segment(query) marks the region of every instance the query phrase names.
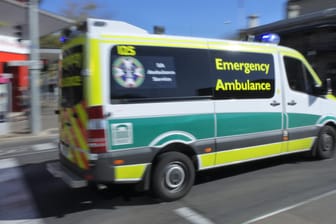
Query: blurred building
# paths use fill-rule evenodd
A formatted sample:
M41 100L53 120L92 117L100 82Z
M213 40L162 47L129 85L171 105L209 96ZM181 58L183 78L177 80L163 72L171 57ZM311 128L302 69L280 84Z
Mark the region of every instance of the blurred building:
M6 99L9 104L7 111L22 111L27 107L29 102L27 100L29 89L29 71L27 66L9 66L11 61L25 61L29 60L30 49L29 48L28 27L29 27L27 15L28 15L28 9L27 0L0 0L0 81L1 89L5 84L8 92L6 95L10 99ZM68 26L72 25L74 21L45 11L39 10L39 34L42 36L58 31ZM58 59L58 54L51 51L40 52L40 57L52 60Z
M287 18L276 22L260 26L252 27L240 31L240 38L245 39L249 36L258 35L267 32L274 32L279 34L281 38L280 45L288 46L296 49L306 56L306 57L323 80L324 78L330 77L336 82L336 0L289 0L286 5L286 14Z

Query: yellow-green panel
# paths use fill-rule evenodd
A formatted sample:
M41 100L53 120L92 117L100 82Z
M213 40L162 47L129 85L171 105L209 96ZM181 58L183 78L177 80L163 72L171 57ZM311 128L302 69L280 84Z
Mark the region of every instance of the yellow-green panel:
M220 165L228 163L233 163L235 162L248 160L262 158L282 153L281 152L281 151L283 143L274 143L276 144L271 144L258 146L250 147L234 150L230 150L219 152L217 153L216 160L216 165Z
M177 38L161 36L154 35L152 36L135 36L115 35L108 35L102 34L101 36L102 38L112 40L113 42L117 40L128 41L139 41L155 43L156 42L166 43L168 42L181 43L185 43L202 44L206 43L206 40L205 39L195 38L189 38L191 39L183 38Z
M147 165L148 164L141 164L137 165L132 165L116 166L114 167L115 171L115 179L116 181L139 180L141 179L146 169Z
M309 149L311 148L314 141L314 138L312 137L308 138L306 138L297 140L293 140L288 142L288 152L292 152L297 151Z
M215 165L216 154L215 153L212 153L208 154L203 154L199 156L199 160L200 162L199 166L201 166L198 168L203 169L209 167L211 167Z
M207 48L207 44L206 40L194 38L188 39L182 39L169 37L149 36L144 37L140 36L130 36L110 35L103 35L105 34L101 35L101 43L116 44L134 45L153 46L176 47L205 49Z
M126 45L133 45L152 46L173 47L190 48L207 49L207 45L204 43L197 44L189 43L183 43L165 42L146 42L134 40L102 40L103 43L123 44Z
M94 105L101 105L103 101L102 81L101 65L100 54L99 50L100 40L96 39L90 39L90 49L88 55L89 70L90 72L88 84L89 89L88 91L92 94L88 94L88 104L89 106Z
M260 45L255 44L235 42L229 42L222 41L224 42L209 42L209 49L214 50L220 50L237 51L248 52L267 53L275 53L277 48L274 46L264 45L258 44Z
M329 99L335 101L336 101L336 96L332 95L333 94L329 94L326 96L328 100Z

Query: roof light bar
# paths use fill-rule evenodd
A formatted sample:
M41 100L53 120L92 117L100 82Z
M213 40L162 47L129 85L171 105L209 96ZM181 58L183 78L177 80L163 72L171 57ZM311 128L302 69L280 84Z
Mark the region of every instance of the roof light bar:
M280 38L278 34L272 33L264 33L262 34L261 34L257 36L256 35L255 41L267 43L279 44L280 42Z

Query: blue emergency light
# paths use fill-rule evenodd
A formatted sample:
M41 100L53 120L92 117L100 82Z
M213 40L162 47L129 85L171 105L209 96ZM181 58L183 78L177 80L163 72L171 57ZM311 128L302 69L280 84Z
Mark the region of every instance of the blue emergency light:
M261 34L257 36L256 35L255 41L257 41L267 43L279 44L280 42L280 38L278 34L272 33L265 33Z
M65 43L68 39L67 37L63 36L62 35L59 39L59 40L61 43Z

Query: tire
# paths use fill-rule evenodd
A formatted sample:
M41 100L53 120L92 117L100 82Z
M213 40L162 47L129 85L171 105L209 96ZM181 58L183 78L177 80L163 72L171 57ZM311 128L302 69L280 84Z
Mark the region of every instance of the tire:
M317 159L326 159L331 158L334 156L336 145L336 132L334 128L330 126L324 126L321 130L318 139L316 151L316 155Z
M168 152L158 156L156 164L154 167L152 178L152 187L153 193L163 201L173 201L181 198L186 195L194 184L195 176L195 168L191 160L185 155L181 153L175 152Z

